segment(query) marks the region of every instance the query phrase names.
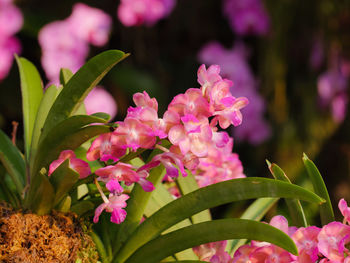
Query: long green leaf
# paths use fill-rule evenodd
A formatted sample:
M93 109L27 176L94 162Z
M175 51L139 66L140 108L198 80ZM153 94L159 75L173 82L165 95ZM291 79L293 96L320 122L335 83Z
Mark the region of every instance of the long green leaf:
M77 182L79 178L79 174L75 171L69 167L69 160L67 159L58 167L56 169L51 175L49 178L50 183L53 185L55 191L54 206L58 204L71 189L72 186Z
M62 86L68 85L67 84L69 80L70 80L73 75L73 74L70 70L66 68L62 68L60 71L60 82ZM74 111L73 110L72 115L82 115L82 114L86 115L86 109L84 103L82 102L80 106Z
M16 60L18 65L20 76L21 84L22 100L22 104L24 127L25 151L28 160L29 157L31 141L32 141L32 135L35 121L41 100L43 96L43 88L41 79L39 74L36 68L31 62L24 58L16 56Z
M300 202L298 199L285 199L286 202L290 216L291 216L292 220L294 226L302 227L306 227L308 225L307 222L304 211ZM273 163L272 165L268 160L267 162L268 168L275 179L291 183L291 182L282 169L277 165Z
M320 211L321 221L322 225L325 225L335 220L334 218L334 214L332 206L326 186L319 171L316 166L308 157L304 152L303 159L303 161L310 179L313 185L315 193L319 195L320 197L324 198L326 202L320 205Z
M72 76L55 101L48 115L43 128L43 134L44 136L50 132L56 125L71 115L81 104L87 95L109 71L114 66L129 55L119 50L109 50L111 51L106 51L92 58L76 73Z
M126 210L128 215L125 220L120 226L117 237L113 245L113 250L114 256L120 248L125 242L126 240L134 231L140 223L149 200L153 192L145 192L139 184L135 184L131 193ZM160 183L163 178L165 174L165 170L163 166L159 166L152 169L148 178L148 181L152 182L155 187Z
M74 149L77 147L69 147L70 142L68 144L67 141L72 140L72 136L81 142L78 146L83 143L82 138L78 138L74 135L80 132L87 125L94 123L105 123L108 121L102 118L91 115L92 116L84 115L75 115L64 120L60 123L43 138L39 144L38 149L32 168L32 176L36 174L42 167L48 166L58 155L62 149L62 145L68 145L68 149ZM86 140L96 135L97 135L94 131L92 136L87 136ZM87 126L90 127L98 127L96 126ZM104 131L109 133L109 130ZM106 129L102 129L103 131Z
M187 248L191 248L203 244L223 240L245 238L272 243L296 255L297 255L297 247L288 235L281 231L267 224L249 220L237 219L221 219L197 224L181 229L159 237L149 242L136 251L127 261L115 261L119 263L125 262L128 263L157 263L164 258L177 252Z
M156 188L152 193L151 197L144 212L146 217L149 217L154 213L160 209L160 208L173 201L174 199L169 192L164 186L163 184L159 184ZM194 253L192 250L185 250L175 254L176 259L180 260L181 259L198 259L198 258ZM178 223L165 231L164 233L171 232L178 229L188 226L192 224L190 220L186 219Z
M193 174L188 171L188 175L186 177L180 176L177 178L177 182L180 189L180 192L184 195L194 191L198 189L199 188L197 183ZM191 218L193 223L198 223L207 221L211 220L211 215L209 210L205 210L201 212L192 216Z
M243 219L247 219L256 221L260 221L271 208L274 204L276 204L279 199L280 198L271 198L268 197L264 198L260 198L254 201L245 211L241 216L240 218ZM233 240L228 240L226 248L227 247L228 248L230 253L234 252L239 246L243 245L246 241L245 239L235 239Z
M264 197L271 197L298 198L306 201L320 203L325 201L313 193L298 186L275 180L263 178L256 178L253 177L249 178L236 179L218 183L199 189L184 196L170 203L162 208L141 224L135 231L126 243L124 247L118 253L116 262L122 262L131 255L134 251L147 242L161 234L164 230L181 221L201 211L224 204L236 201Z
M42 129L48 113L60 91L55 85L51 85L45 91L38 110L37 114L33 131L31 147L30 154L30 167L33 165L34 159L37 149L41 132Z
M19 150L13 145L11 141L5 133L0 129L0 159L10 176L12 180L16 187L18 194L21 195L22 193L25 181L26 170L25 166L25 162Z

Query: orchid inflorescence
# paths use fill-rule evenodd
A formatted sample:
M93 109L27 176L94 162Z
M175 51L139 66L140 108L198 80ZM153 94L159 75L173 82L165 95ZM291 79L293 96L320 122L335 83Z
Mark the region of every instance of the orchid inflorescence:
M151 169L161 164L166 168L165 180L178 177L180 171L183 176L187 175L186 168L194 174L200 187L226 180L245 177L242 166L237 154L232 153L233 141L226 132L218 130L228 128L231 124L237 126L241 124L242 118L240 110L248 104L248 100L243 97L236 98L230 93L231 81L220 76L220 67L216 65L210 66L207 70L204 64L198 70L198 82L202 87L189 89L183 94L179 94L172 100L162 118L158 118L158 104L156 98L151 98L146 92L134 94L133 99L136 107L129 107L126 118L122 121L117 122L115 131L98 136L92 143L86 155L88 161L98 160L105 165L94 172L96 176L95 183L101 195L103 202L95 211L94 223L98 222L99 217L103 210L112 213L111 221L118 224L124 221L126 214L126 201L129 197L121 184L129 185L136 183L140 184L145 192L154 191L154 186L147 178ZM88 163L75 157L74 152L70 150L62 151L59 159L50 164L49 175L65 160L69 159L71 168L80 174L81 179L89 176L90 172ZM158 148L162 152L157 154L147 163L139 167L123 161L126 155L133 152L140 153L146 149L154 149ZM108 198L98 183L103 182L109 193ZM161 146L163 141L168 141L168 147Z

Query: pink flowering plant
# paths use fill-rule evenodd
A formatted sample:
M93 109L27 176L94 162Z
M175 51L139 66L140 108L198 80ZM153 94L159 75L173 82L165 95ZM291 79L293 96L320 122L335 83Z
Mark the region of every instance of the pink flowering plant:
M49 213L53 210L74 212L86 220L94 223L91 235L96 244L102 262L128 263L179 262L317 262L312 260L324 257L323 262L343 262L340 258L348 252L346 245L350 240L348 226L337 222L330 223L318 232L316 227L308 227L299 199L320 204L323 223L333 221L329 199L316 168L305 155L304 161L315 187L315 193L290 183L281 170L275 165L269 165L275 179L245 177L238 155L233 152L233 140L223 129L239 126L244 120L241 111L249 103L245 97L234 97L230 91L233 85L232 81L221 77L219 65L200 66L197 73L198 88L191 88L173 98L163 115L159 116L157 100L149 96L146 92L133 94L134 106L130 106L123 121L108 123L109 115L104 113L86 114L83 101L88 94L111 68L129 55L117 50L110 50L92 58L74 74L65 68L60 70L60 85L52 85L43 91L40 75L32 63L23 58L17 58L21 80L25 142L24 155L4 133L0 131L0 158L7 171L6 179L0 182L0 196L15 207L29 210L40 215ZM257 199L241 218L218 219L212 220L209 209L224 204L249 199ZM258 221L278 198L286 198L292 212L292 217L299 226L303 225L305 229L288 228L288 224L283 217L274 218L269 225ZM350 216L350 210L342 200L340 207L347 221ZM236 250L238 239L255 240ZM300 261L301 257L310 261Z

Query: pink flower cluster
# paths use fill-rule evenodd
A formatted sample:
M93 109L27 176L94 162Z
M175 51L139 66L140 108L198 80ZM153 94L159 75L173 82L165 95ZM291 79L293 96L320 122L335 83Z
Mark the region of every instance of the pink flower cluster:
M337 55L333 55L332 60L331 67L325 72L319 76L317 84L318 92L321 104L321 106L325 107L329 107L334 120L339 123L343 121L345 117L347 112L348 98L347 92L348 86L348 81L350 74L349 68L350 62L342 59Z
M60 68L68 68L74 72L81 67L84 63L89 51L89 43L96 46L102 46L106 44L108 40L112 22L111 17L102 11L96 8L93 8L81 3L78 3L74 5L72 13L67 19L60 21L56 21L46 25L39 31L39 42L42 48L42 64L48 79L57 84Z
M265 35L268 33L270 26L269 18L261 0L224 0L223 5L223 12L229 21L231 27L233 31L240 35Z
M23 19L22 14L18 8L14 6L11 0L0 0L0 80L4 79L7 75L11 67L14 57L14 53L20 53L21 47L19 40L15 37L13 35L17 33L21 28L23 23Z
M99 216L103 210L112 213L111 220L117 224L124 220L126 213L123 209L126 205L127 195L123 194L123 188L121 182L127 186L137 182L146 191L151 191L155 188L147 179L150 169L162 164L166 170L166 178L176 178L181 174L186 177L185 167L195 173L200 186L206 185L235 178L244 177L242 166L237 154L232 153L233 141L226 132L219 131L217 125L224 130L232 124L237 127L242 121L242 115L240 110L248 104L248 99L241 97L235 98L230 91L231 81L220 76L220 67L216 65L211 66L207 69L203 64L198 70L198 81L201 87L188 89L184 94L179 94L172 100L162 118L158 117L158 104L155 98L151 98L146 92L134 94L133 99L136 107L129 107L126 118L122 121L116 123L117 127L113 132L101 135L93 141L87 153L87 161L99 160L106 163L105 167L100 168L94 172L97 177L96 184L99 189L98 181L103 182L110 193L108 198L100 191L104 203L97 208L95 212L94 222L98 221ZM129 153L154 148L161 149L162 153L155 155L151 161L140 167L136 167L122 161L123 157ZM50 174L65 159L70 158L71 167L77 163L73 154L67 157L63 152L58 160L53 162L50 168ZM172 144L168 149L160 144L165 139Z
M155 24L159 20L169 15L173 8L175 4L175 0L121 0L117 13L118 17L123 24L128 27L133 26L137 26L142 25L151 26Z
M244 245L238 248L232 257L225 251L226 245L226 241L215 242L202 245L193 249L195 253L199 256L200 260L216 263L268 263L272 262L285 263L350 263L350 251L348 247L350 243L350 209L344 199L340 199L338 206L344 218L343 223L334 221L320 228L313 226L296 228L288 226L288 221L282 216L274 216L271 220L269 224L281 230L290 236L295 243L298 249L298 256L295 256L284 250L272 244L264 242L253 241L249 244Z
M247 52L242 43L237 44L231 49L226 49L220 44L216 42L211 42L204 46L199 53L199 60L204 63L214 63L219 64L222 70L222 74L233 81L234 85L231 91L234 96L244 96L248 98L251 104L243 110L246 120L242 125L234 129L234 137L240 141L247 141L252 144L256 145L262 143L271 136L271 130L269 124L264 119L265 105L265 101L259 94L257 90L257 85L247 60Z

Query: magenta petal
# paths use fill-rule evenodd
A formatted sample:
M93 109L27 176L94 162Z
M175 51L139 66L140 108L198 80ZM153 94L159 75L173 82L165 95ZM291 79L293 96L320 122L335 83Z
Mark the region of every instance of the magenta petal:
M93 222L96 223L99 221L99 217L104 209L108 206L107 205L106 203L103 203L97 207L95 211L95 216L94 214Z
M107 181L109 182L106 184L106 188L112 193L122 193L124 190L119 183L119 181L114 179L114 180Z
M145 192L152 192L155 188L152 183L143 178L140 178L138 182L141 186Z
M111 222L118 224L122 223L125 220L127 213L124 209L119 209L117 208L112 211L111 220Z

